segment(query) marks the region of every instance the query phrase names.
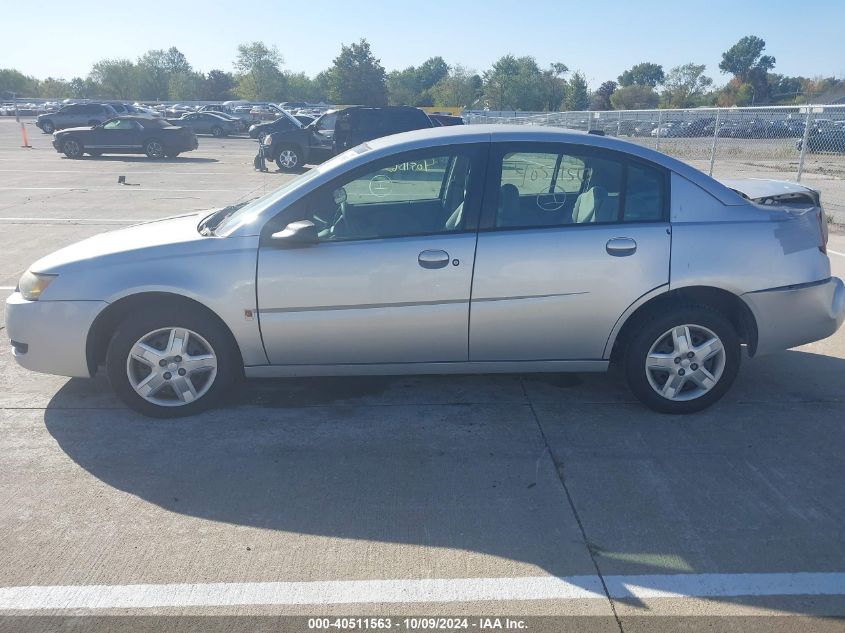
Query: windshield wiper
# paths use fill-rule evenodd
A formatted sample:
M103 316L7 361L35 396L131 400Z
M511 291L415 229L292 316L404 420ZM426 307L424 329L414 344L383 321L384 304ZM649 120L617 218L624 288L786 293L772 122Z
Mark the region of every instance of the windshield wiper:
M249 200L234 204L223 208L211 215L201 222L198 228L201 235L208 236L213 235L216 228L227 218L256 198Z

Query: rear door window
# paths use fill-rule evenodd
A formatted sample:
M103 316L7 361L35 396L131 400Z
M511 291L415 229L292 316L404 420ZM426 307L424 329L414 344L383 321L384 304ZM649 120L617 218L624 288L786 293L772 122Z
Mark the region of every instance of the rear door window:
M575 147L561 146L560 151L505 151L501 155L501 172L495 196L497 201L493 226L500 228L519 228L549 226L606 224L610 223L660 221L664 218L666 182L664 172L655 166L628 159L622 154Z

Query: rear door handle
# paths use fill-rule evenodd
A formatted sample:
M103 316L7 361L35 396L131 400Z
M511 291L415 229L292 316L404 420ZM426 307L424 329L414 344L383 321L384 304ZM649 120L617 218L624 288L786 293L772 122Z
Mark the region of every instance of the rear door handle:
M620 257L632 255L636 252L637 244L635 240L630 238L618 237L609 240L606 245L606 252L612 256Z
M446 267L449 262L449 255L446 251L440 250L423 250L418 257L418 262L421 267L428 269L436 269Z

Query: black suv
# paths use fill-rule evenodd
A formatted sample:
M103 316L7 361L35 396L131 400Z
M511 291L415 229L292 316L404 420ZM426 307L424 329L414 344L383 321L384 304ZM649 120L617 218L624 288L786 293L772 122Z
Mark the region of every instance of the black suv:
M291 171L307 163L318 163L368 140L402 132L432 127L432 122L423 110L405 106L383 107L372 107L354 106L338 111L329 110L311 124L303 128L278 131L265 136L255 162L256 168L263 168L265 159L274 160L281 171Z

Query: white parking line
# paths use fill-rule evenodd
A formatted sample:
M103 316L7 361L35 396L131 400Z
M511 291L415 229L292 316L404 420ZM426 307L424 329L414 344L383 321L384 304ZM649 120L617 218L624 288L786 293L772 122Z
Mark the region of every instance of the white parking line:
M845 257L845 253L843 253L836 251L828 249L827 250L828 254L829 253L843 257Z
M4 291L13 290L16 288L13 286L0 286L0 291Z
M339 581L124 585L40 586L0 588L0 610L105 609L116 608L209 607L244 605L316 605L382 603L448 603L486 601L557 600L593 600L606 598L599 576L581 576L559 577L369 580ZM604 579L611 597L622 599L822 595L845 595L845 573L763 573L759 574L695 574L620 576L608 576Z

